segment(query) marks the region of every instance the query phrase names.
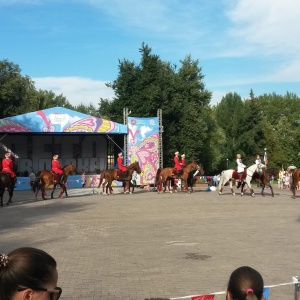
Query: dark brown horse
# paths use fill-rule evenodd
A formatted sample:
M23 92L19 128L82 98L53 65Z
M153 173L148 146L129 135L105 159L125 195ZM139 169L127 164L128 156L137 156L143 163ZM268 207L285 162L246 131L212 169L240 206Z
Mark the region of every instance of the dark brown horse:
M123 182L124 192L125 194L128 190L131 195L134 191L134 187L131 183L132 177L133 172L136 171L139 175L141 172L139 162L136 161L128 166L127 169L127 173L126 177L117 169L110 169L102 171L101 170L100 177L100 181L98 187L99 188L101 184L103 189L103 194L106 185L106 194L109 194L108 190L112 193L113 193L112 186L112 181L115 180ZM131 192L131 188L132 186L132 190Z
M0 173L0 190L1 206L3 206L3 197L6 187L7 189L9 194L9 198L7 202L6 201L6 205L8 205L13 202L12 201L13 194L16 181L16 178L12 178L9 173L3 172L4 173Z
M290 171L292 178L291 182L292 198L294 199L296 198L296 194L297 186L299 182L300 178L300 169L298 168L299 169L294 169Z
M32 188L35 194L35 198L37 198L37 196L40 189L42 192L42 197L45 201L46 197L46 189L51 185L53 185L53 189L51 194L51 198L53 199L53 195L57 185L61 186L60 187L60 192L59 196L61 199L64 192L68 198L68 196L66 187L67 179L69 174L75 174L76 172L75 166L72 164L71 164L64 166L62 169L64 173L62 176L62 181L58 182L55 180L55 176L52 171L48 170L41 171L37 177L34 183Z
M265 196L264 195L264 192L265 186L269 187L271 192L272 197L274 197L274 194L272 185L269 183L272 181L273 177L275 177L272 172L270 172L267 170L266 170L261 173L257 172L254 172L253 177L252 175L252 180L256 180L257 182L261 183L262 187L261 195ZM244 181L242 185L246 185ZM242 187L243 190L243 186ZM278 177L278 174L277 175Z
M173 172L173 168L169 167L157 170L155 184L157 188L158 193L163 190L164 193L168 187L169 192L173 192L170 189L170 184L172 180L177 179L181 179L186 190L188 189L188 182L187 184L188 174L192 171L201 170L202 174L204 173L202 166L201 164L200 166L194 161L185 167L184 166L182 174L178 176L174 176ZM175 190L176 192L176 187Z

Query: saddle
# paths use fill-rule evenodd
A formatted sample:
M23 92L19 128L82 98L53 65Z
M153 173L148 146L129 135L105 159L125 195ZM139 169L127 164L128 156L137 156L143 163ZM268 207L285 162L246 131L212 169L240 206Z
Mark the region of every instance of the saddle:
M178 176L179 177L183 172L183 170L178 170L175 168L173 168L172 171L172 176Z
M239 173L235 170L234 170L232 175L232 179L233 178L237 180L239 179ZM246 180L245 179L247 175L247 170L245 169L242 175L242 180Z
M125 172L124 172L119 169L115 169L117 176L118 179L123 179L127 176L125 176Z
M64 183L62 179L63 175L61 175L53 171L50 172L53 174L53 180L55 184L58 183L62 183L62 184Z

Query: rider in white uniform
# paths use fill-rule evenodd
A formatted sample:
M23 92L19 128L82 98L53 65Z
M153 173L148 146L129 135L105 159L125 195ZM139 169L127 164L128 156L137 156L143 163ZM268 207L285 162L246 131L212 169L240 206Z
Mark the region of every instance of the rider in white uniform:
M241 185L242 181L242 176L244 172L244 170L246 167L247 166L243 164L241 159L241 155L239 154L237 154L237 161L236 159L237 165L237 170L239 178L239 181L237 187L238 189Z

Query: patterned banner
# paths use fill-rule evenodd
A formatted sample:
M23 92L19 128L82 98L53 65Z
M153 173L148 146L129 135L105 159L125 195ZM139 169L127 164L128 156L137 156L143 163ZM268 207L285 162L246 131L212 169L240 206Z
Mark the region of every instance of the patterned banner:
M159 162L159 149L158 145L159 139L159 132L158 119L157 117L149 118L141 118L129 117L128 120L128 165L136 161L138 161L140 165L142 172L137 178L137 185L144 185L153 184L155 180L155 176L158 168Z

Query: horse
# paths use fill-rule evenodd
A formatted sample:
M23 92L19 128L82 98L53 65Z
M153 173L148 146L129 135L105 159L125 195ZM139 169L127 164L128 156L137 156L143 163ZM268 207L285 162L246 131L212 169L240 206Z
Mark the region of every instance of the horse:
M232 180L235 179L235 180L239 179L239 177L237 171L232 169L230 169L222 172L220 178L219 186L218 187L219 191L219 195L221 195L223 190L223 186L229 181L230 187L232 193L235 197L235 193L232 187ZM245 181L250 189L251 194L254 198L255 195L253 190L251 184L252 177L255 172L262 173L263 168L265 168L264 164L259 163L261 164L254 164L251 166L245 169L245 171L243 175L243 181ZM241 196L243 196L244 192L242 187L241 190Z
M12 178L9 173L4 172L0 173L0 191L1 205L3 208L3 197L6 187L8 190L9 195L9 199L6 203L6 205L8 205L13 202L12 201L13 194L16 181L16 178Z
M51 199L53 199L53 195L57 185L59 185L61 189L60 192L59 197L62 198L63 193L65 193L67 198L68 196L66 187L67 179L69 174L75 174L76 172L75 166L72 163L67 165L62 168L63 172L62 179L63 177L63 182L58 182L55 180L55 176L56 176L52 171L48 170L44 170L40 172L35 181L32 187L36 200L39 190L43 191L42 192L42 197L45 201L46 199L46 189L51 185L53 185L53 189L51 195Z
M203 175L204 173L204 171L201 164L198 166L201 166L201 169L199 170L189 172L187 179L187 188L189 193L194 192L193 188L195 180L195 176L200 172L200 175ZM190 187L190 192L189 190Z
M300 169L298 168L296 169L294 169L290 171L292 178L291 182L292 198L295 199L296 197L296 191L298 183L300 179Z
M271 179L272 181L272 176L274 176L272 172L269 172L269 170L266 170L261 173L255 171L252 177L252 180L256 180L258 182L262 184L262 188L261 195L264 196L264 192L265 186L269 187L271 192L272 197L274 197L274 194L272 185L270 183ZM247 183L243 182L242 185L242 191L244 187L244 185Z
M115 180L123 182L124 194L128 190L131 195L134 191L134 187L131 183L132 175L135 170L139 175L142 172L140 168L139 162L136 161L128 166L127 169L127 174L126 178L118 169L110 169L101 171L100 176L100 181L98 187L98 189L102 183L103 191L102 191L104 194L104 189L106 185L106 194L111 194L113 193L112 186L112 181ZM109 189L110 193L107 193ZM130 188L131 188L132 186L132 192Z
M194 161L191 161L193 162L187 165L187 166L183 168L183 173L178 176L174 176L173 172L173 168L169 167L164 168L162 169L158 169L156 175L155 184L157 188L157 190L158 194L163 188L163 192L165 192L168 186L169 193L173 193L170 189L170 184L171 180L178 179L182 179L183 182L186 190L188 190L188 187L187 180L189 172L198 170L203 173L204 173L201 163L200 166ZM176 189L175 187L175 191L177 191Z

